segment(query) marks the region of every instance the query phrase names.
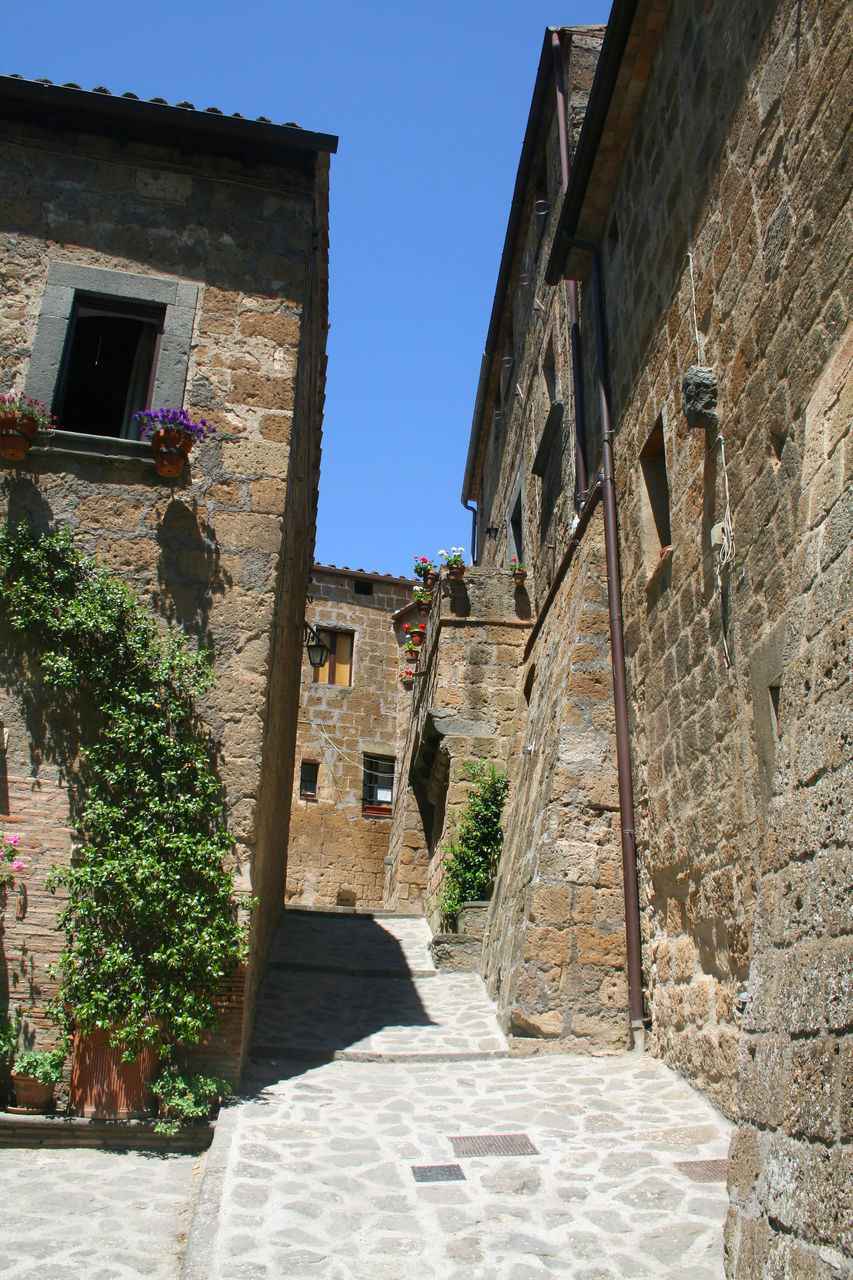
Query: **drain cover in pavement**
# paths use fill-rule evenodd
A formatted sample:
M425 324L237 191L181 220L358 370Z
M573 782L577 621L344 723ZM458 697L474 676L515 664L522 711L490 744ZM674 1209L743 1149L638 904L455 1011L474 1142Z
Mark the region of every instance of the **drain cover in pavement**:
M504 1135L482 1135L451 1137L450 1141L453 1147L453 1152L456 1157L533 1155L539 1153L526 1134L508 1134Z
M676 1167L694 1181L701 1182L725 1181L727 1176L728 1159L717 1159L682 1161L675 1162Z
M444 1182L460 1180L466 1180L464 1172L458 1164L451 1164L447 1165L423 1166L411 1166L415 1181L419 1183L436 1182Z

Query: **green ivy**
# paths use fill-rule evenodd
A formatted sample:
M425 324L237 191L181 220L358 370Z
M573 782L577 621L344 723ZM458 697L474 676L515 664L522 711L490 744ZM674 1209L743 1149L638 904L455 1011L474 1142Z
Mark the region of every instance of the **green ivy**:
M481 900L494 873L502 848L501 816L509 787L507 776L492 764L479 762L466 765L466 771L474 784L460 822L456 840L449 844L444 861L445 877L438 900L438 908L444 917L453 919L464 902Z
M83 1034L101 1027L132 1061L144 1043L194 1043L216 1020L214 998L246 953L246 926L240 921L230 873L224 865L233 843L222 822L221 789L211 763L211 749L197 717L194 700L214 683L208 653L191 653L176 632L163 633L129 587L80 554L67 527L38 537L23 524L0 529L0 615L22 639L30 662L36 661L49 699L64 712L74 711L83 744L77 764L83 797L76 818L83 843L69 867L52 871L50 889L64 888L68 898L58 917L66 938L59 965L61 987L53 1013L66 1028L70 1018Z

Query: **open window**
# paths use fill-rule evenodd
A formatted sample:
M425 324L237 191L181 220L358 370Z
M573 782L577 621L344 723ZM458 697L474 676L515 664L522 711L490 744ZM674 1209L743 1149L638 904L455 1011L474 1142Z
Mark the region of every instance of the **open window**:
M319 763L315 761L302 760L300 768L300 795L303 799L316 800L318 796L318 781Z
M132 418L141 409L150 407L154 370L165 320L165 308L77 294L72 312L53 407L59 430L128 439L139 439L139 428Z
M354 633L348 632L318 629L318 635L329 651L326 663L321 667L314 668L314 682L340 686L350 686L352 682L352 665L354 641Z
M362 811L365 816L390 816L392 809L395 762L393 757L365 755L363 759L363 782Z

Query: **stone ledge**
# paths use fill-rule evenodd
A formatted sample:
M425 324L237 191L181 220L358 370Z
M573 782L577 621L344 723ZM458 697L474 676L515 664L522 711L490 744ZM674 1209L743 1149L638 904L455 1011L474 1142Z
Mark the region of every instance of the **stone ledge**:
M13 1114L3 1111L0 1115L0 1147L91 1147L105 1149L126 1149L190 1153L202 1152L211 1144L215 1130L215 1121L198 1122L172 1135L154 1133L155 1120L109 1121L59 1115Z

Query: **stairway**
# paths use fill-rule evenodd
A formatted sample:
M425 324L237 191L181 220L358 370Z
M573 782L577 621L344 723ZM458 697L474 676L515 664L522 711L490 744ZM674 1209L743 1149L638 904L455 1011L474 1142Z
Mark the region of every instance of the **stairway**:
M287 908L273 944L258 1003L249 1073L252 1083L269 1082L285 1064L326 1062L331 1060L409 1062L482 1060L507 1056L508 1047L480 978L474 974L436 970L429 953L430 931L423 917L374 915Z

